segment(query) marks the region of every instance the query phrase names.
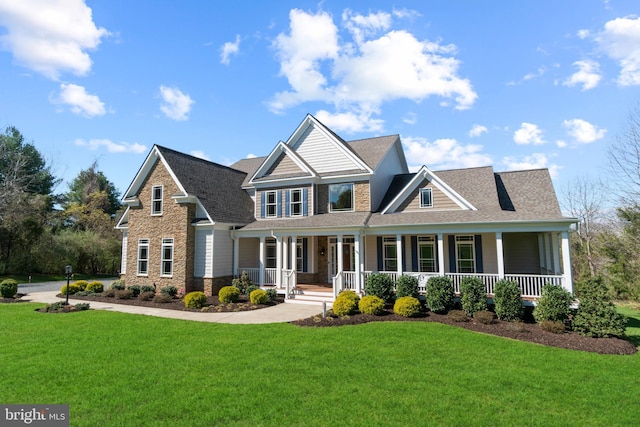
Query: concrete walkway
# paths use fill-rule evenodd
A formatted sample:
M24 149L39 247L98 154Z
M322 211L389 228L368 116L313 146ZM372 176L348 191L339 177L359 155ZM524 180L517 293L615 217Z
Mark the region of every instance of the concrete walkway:
M240 324L260 324L288 322L306 318L322 313L322 305L284 303L262 309L248 311L221 313L209 313L173 310L148 307L134 306L122 304L115 304L74 299L70 296L69 301L72 305L89 302L92 309L115 311L119 312L193 321L217 323ZM56 297L59 291L49 291L45 292L32 292L21 299L25 300L50 304L64 299Z

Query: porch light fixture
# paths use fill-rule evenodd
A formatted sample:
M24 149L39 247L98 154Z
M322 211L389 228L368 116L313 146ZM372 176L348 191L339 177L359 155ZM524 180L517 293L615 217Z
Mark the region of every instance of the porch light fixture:
M66 300L65 305L69 305L69 294L70 280L72 273L72 266L70 265L66 265L65 268L65 272L67 279L66 296Z
M320 250L320 255L323 256L325 255L325 251L324 247L321 247Z

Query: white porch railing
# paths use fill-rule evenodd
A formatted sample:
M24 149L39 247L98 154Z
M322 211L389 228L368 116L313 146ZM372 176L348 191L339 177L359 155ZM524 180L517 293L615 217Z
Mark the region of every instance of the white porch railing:
M238 268L237 275L240 276L243 272L247 272L248 276L255 284L266 285L275 285L278 271L276 268L265 268L263 281L264 282L260 283L260 268Z
M518 284L521 291L522 297L537 297L541 296L542 287L547 284L552 284L562 286L563 282L563 276L559 275L536 275L514 274L506 274L504 279L513 280Z
M243 272L247 273L248 277L253 283L258 284L259 284L260 280L260 269L258 268L238 268L236 273L239 278L241 276Z
M470 273L445 273L445 276L451 278L453 283L455 293L460 293L460 285L463 279L467 277L476 277L481 279L485 285L485 292L488 294L493 294L494 290L495 283L500 280L499 274L492 274Z

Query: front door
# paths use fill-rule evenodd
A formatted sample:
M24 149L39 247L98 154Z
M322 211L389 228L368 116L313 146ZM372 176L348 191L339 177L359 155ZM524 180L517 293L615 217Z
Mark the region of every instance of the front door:
M342 246L342 252L340 255L342 258L343 271L353 271L355 253L354 248L353 238L344 238ZM338 247L336 238L330 239L329 252L329 264L328 262L329 273L328 282L332 283L333 279L338 272Z

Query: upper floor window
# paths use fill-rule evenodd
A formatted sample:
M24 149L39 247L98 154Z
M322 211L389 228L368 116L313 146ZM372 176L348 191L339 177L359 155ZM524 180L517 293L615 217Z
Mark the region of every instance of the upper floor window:
M429 208L433 207L432 189L430 188L424 188L420 189L420 207L423 208Z
M163 186L152 186L152 198L151 202L152 206L152 210L151 215L161 215L163 207Z
M149 239L138 239L138 250L137 273L139 275L147 275L148 273L149 246Z
M330 212L345 211L354 211L354 186L353 182L348 184L339 184L329 185L329 202Z
M277 217L277 191L266 191L265 194L265 217Z
M166 276L171 276L173 272L173 263L174 243L174 239L170 238L162 238L162 246L161 275Z
M295 189L290 191L290 201L289 199L290 206L289 208L291 216L299 216L303 215L303 200L302 189Z
M474 235L455 236L456 251L457 271L459 273L475 273L475 254Z

